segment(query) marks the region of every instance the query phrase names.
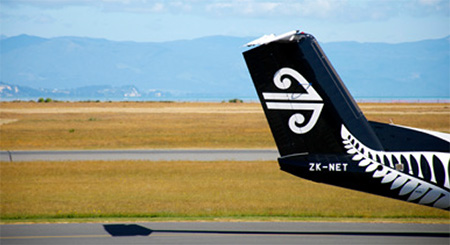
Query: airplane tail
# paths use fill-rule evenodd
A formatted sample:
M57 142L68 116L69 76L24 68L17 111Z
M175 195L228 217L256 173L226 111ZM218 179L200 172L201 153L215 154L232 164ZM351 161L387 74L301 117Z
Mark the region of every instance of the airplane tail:
M243 53L243 54L280 154L278 161L282 170L302 178L425 205L450 210L450 135L367 121L365 117L339 77L317 42L312 35L295 31L279 36L265 36L248 44L250 46L259 45Z
M342 145L341 130L342 125L351 130L352 134L374 150L382 150L382 146L370 125L313 36L296 31L282 35L280 39L264 43L257 47L243 53L253 81L276 143L281 157L298 154L337 154L347 152Z

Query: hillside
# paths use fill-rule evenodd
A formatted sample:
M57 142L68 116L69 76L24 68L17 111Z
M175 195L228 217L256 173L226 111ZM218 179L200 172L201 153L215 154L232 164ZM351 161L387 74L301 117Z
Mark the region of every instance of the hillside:
M205 98L257 98L241 53L246 50L242 45L253 39L223 36L215 36L196 39L157 43L118 42L101 39L74 37L44 38L23 35L1 39L0 62L1 74L0 99L29 98L47 96L58 98L143 98L188 98L193 100ZM344 42L326 43L321 45L349 89L355 97L423 98L432 97L448 98L450 91L450 57L449 37L441 39L397 44Z

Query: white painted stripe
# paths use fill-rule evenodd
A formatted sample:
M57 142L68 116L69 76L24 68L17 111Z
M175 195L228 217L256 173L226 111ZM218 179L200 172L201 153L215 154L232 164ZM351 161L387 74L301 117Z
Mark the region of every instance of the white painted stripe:
M269 109L288 110L321 110L323 106L323 104L322 103L318 104L310 103L299 103L279 102L266 102L267 108Z
M265 100L278 100L297 101L321 101L323 100L319 97L313 94L309 93L274 93L266 92L262 94Z

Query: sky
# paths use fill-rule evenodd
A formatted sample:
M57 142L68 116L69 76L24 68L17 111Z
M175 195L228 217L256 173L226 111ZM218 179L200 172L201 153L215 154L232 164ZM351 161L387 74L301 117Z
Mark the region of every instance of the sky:
M242 0L208 0L188 0L184 1L168 0L0 0L0 35L13 36L24 34L48 38L64 36L75 36L107 39L117 41L156 42L189 39L217 35L224 35L242 37L258 37L268 33L280 34L293 30L299 30L313 34L320 42L346 41L399 43L430 39L442 38L450 35L450 0Z

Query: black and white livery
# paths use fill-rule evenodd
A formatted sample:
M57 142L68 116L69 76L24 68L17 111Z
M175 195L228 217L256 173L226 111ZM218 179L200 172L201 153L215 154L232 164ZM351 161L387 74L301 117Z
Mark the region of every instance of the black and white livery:
M350 94L313 36L299 31L294 31L278 36L265 36L247 44L255 47L243 53L246 62L280 154L279 161L281 169L302 178L434 207L449 210L450 206L450 178L449 174L450 154L450 135L442 133L389 124L368 121Z

